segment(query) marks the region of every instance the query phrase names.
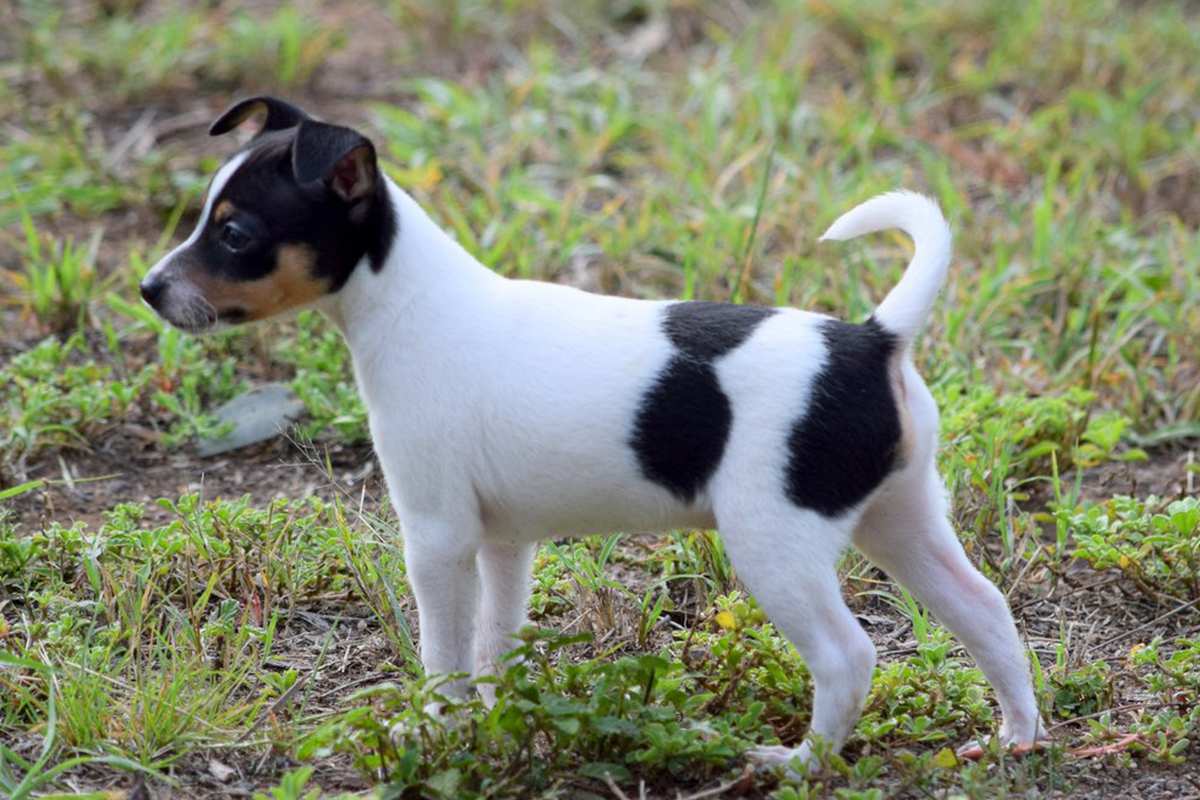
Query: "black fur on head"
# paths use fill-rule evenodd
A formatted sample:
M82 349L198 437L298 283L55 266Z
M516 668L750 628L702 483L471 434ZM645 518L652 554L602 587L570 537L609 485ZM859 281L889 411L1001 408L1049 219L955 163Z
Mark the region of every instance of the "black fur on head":
M211 136L221 135L235 128L251 116L265 112L264 122L258 133L284 129L297 126L309 117L304 111L285 101L269 96L255 96L238 101L233 104L212 123L209 130Z
M364 257L373 271L382 269L396 232L395 211L371 141L353 129L315 120L299 108L274 97L253 97L234 104L211 125L214 136L228 131L255 114L266 111L263 126L243 149L230 158L209 191L200 225L187 246L172 252L148 277L142 294L165 318L196 331L216 321L237 322L261 319L311 303L341 289ZM206 313L171 314L186 305Z

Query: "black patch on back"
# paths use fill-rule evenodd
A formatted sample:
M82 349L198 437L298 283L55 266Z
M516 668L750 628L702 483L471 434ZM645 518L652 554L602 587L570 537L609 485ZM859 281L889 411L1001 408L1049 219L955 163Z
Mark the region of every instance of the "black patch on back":
M835 517L864 500L895 467L901 434L899 413L889 377L889 362L897 347L897 339L872 318L860 325L830 319L819 326L828 350L828 361L815 379L807 413L793 427L788 443L789 455L786 476L786 494L796 505L814 510L828 517Z
M667 489L683 502L692 502L718 467L732 426L732 413L729 401L721 389L714 365L716 359L730 352L746 341L760 323L776 311L769 308L706 302L680 302L667 307L663 321L664 332L679 352L671 358L641 402L635 421L630 443L644 476Z
M685 354L702 361L710 361L731 351L743 343L765 318L775 313L775 309L764 307L711 302L681 302L669 306L664 324L664 331L675 346Z
M218 244L220 225L210 223L196 244L204 263L216 276L227 280L250 281L264 277L275 267L275 251L281 245L302 243L310 246L316 255L315 277L327 279L331 292L336 292L345 284L357 263L366 255L374 272L380 270L396 234L396 219L385 181L381 177L361 219L354 219L345 203L324 186L301 186L293 173L291 152L296 128L262 133L248 145L249 156L232 176L212 205L214 209L223 198L231 201L236 209L234 218L258 234L255 249L242 254L231 254Z

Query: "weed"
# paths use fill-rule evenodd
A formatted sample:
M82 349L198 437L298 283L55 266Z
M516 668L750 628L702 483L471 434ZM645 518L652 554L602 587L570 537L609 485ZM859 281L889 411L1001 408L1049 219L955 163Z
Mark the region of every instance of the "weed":
M268 18L261 19L244 12L235 13L211 58L211 69L226 80L261 80L261 75L272 75L274 84L284 87L295 87L307 83L326 58L345 43L340 31L322 26L295 7L284 5Z
M295 367L295 374L291 385L308 409L308 420L298 429L302 437L317 436L331 429L338 438L350 442L365 441L368 436L366 411L351 374L349 353L340 334L312 312L304 312L298 317L295 335L283 341L278 350L279 358Z
M358 694L355 703L367 702L314 732L300 747L300 758L335 750L350 753L365 774L383 777L393 793L413 792L436 797L475 797L501 791L509 794L547 789L560 771L569 770L599 788L606 774L621 782L630 780L633 770L646 777L687 773L718 774L746 736L762 734L755 707L740 715L710 720L702 726L691 722L710 697L690 690L690 681L679 663L654 655L578 663L551 660L554 652L578 643L580 638L530 630L512 655L509 668L496 679L497 702L490 710L476 700L455 703L438 694L436 684L384 685ZM460 718L460 723L444 725L427 710L431 700L450 704L444 713ZM623 753L623 764L612 761L612 753Z
M1114 689L1112 673L1107 663L1103 661L1095 661L1077 670L1068 670L1065 665L1059 664L1049 676L1053 690L1053 700L1052 707L1056 716L1063 719L1092 716L1106 708L1111 707Z
M129 778L190 796L216 785L197 775L217 748L265 799L304 798L339 790L348 766L382 794L454 797L612 796L606 774L630 797L714 792L713 782L779 798L1137 794L1140 771L1094 770L1065 750L1094 747L1117 766L1149 759L1168 793L1194 784L1200 689L1193 473L1179 498L1117 497L1093 467L1152 456L1139 473L1192 451L1200 412L1195 341L1200 321L1196 15L1180 4L840 1L800 4L393 0L374 9L280 3L265 11L110 0L90 4L16 3L0 72L0 466L0 794L18 797ZM214 430L211 408L261 380L288 380L309 409L300 434L322 448L316 492L330 493L342 444L367 441L369 427L340 335L315 315L198 340L168 329L137 300L137 282L195 207L216 158L197 155L196 127L212 110L264 83L322 96L350 87L390 101L363 105L365 122L387 172L463 244L497 272L637 297L681 297L797 306L860 321L895 283L911 251L901 235L819 246L814 238L837 213L870 195L903 184L935 195L957 235L949 284L913 354L942 408L941 466L968 552L1008 594L1030 646L1038 694L1062 748L1016 760L993 745L980 765L958 762L953 745L995 732L984 680L933 618L857 556L844 562L849 600L882 652L864 716L842 755L823 753L819 772L803 782L740 774L748 746L801 740L811 711L810 681L801 659L744 594L715 532L684 530L653 541L609 535L541 547L535 562L531 617L544 627L588 632L583 639L529 629L498 685L497 705L454 700L439 719L426 712L439 687L421 680L399 537L384 502L271 502L278 487L256 475L246 482L259 500L183 497L144 506L60 481L60 457L132 434L170 457L154 467L184 484L213 463L186 459L186 441ZM1098 635L1048 623L1052 610L1097 620ZM349 98L311 111L331 118L348 112Z
M95 259L102 232L98 228L86 247L78 247L71 241L43 241L43 235L36 228L26 206L19 202L18 206L24 235L23 250L18 257L24 262L22 271L7 270L7 279L14 291L11 301L52 330L57 331L73 330L84 326L89 308L99 288L95 268Z
M1174 598L1200 599L1200 500L1194 497L1169 502L1153 497L1142 500L1118 496L1103 504L1086 504L1056 511L1057 517L1071 533L1074 544L1072 555L1087 561L1094 569L1117 569L1140 590L1153 599Z
M320 789L305 790L314 770L312 766L302 766L285 774L281 779L278 786L270 788L268 793L258 792L254 793L254 800L317 800L321 794Z

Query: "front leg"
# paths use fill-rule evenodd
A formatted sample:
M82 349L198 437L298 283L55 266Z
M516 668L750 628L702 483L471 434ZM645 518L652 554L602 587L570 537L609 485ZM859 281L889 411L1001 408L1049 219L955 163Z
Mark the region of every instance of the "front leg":
M478 565L481 577L482 591L475 642L474 677L493 675L500 671L502 656L518 644L514 636L525 623L533 558L536 552L537 543L509 543L485 542L478 552ZM483 682L477 686L480 695L489 706L495 701L495 685Z
M407 575L417 601L421 658L427 677L472 671L471 655L478 609L479 581L476 559L480 544L481 527L477 518L421 516L402 519ZM451 697L465 697L468 687L464 678L442 685L440 691Z

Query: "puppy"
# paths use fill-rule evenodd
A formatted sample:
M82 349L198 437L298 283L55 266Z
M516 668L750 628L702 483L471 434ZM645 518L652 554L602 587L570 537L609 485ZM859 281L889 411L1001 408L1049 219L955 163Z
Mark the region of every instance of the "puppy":
M506 279L484 267L436 225L416 203L378 169L373 144L355 130L321 122L277 98L255 97L234 104L210 128L221 135L253 115L264 115L261 131L215 173L193 234L152 268L140 287L144 298L168 323L195 333L312 306L338 325L349 346L375 444L402 527L408 575L419 606L421 660L429 674L490 674L524 622L535 543L550 536L718 527L738 576L808 664L815 687L811 732L799 748L765 747L752 754L767 763L812 762L814 737L840 748L860 714L875 664L875 648L842 599L836 573L839 556L850 543L912 592L963 642L994 688L1003 714L1003 743L1031 747L1043 733L1023 650L1005 599L970 563L949 523L944 487L935 467L939 412L909 353L945 279L951 234L935 202L903 191L871 199L839 218L822 238L840 240L895 226L913 238L916 252L901 280L864 324L852 324L805 311L701 302L645 301L594 295L556 284Z

